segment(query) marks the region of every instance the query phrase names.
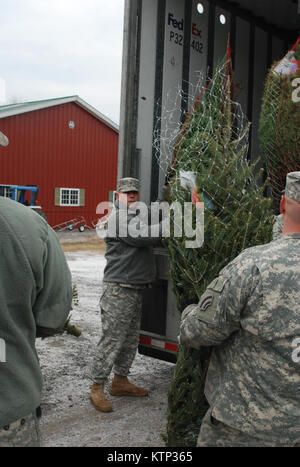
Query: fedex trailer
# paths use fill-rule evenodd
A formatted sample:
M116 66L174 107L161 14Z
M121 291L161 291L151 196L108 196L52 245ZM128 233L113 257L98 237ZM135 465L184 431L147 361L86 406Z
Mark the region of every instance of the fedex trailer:
M296 40L300 26L300 2L296 0L184 0L125 0L125 10L121 107L118 166L118 178L132 176L141 179L140 199L147 203L157 200L165 181L165 172L170 160L171 148L166 149L160 136L167 133L170 122L167 117L171 103L175 103L172 112L172 125L177 124L178 131L187 112L191 107L200 76L208 77L212 75L214 66L224 57L229 34L236 81L239 85L238 100L252 125L248 157L252 162L259 156L258 126L263 88L267 70L274 60L281 58ZM168 272L168 257L165 248L156 248L155 253L158 275L152 289L147 289L144 296L141 332L139 349L141 353L175 362L180 318Z

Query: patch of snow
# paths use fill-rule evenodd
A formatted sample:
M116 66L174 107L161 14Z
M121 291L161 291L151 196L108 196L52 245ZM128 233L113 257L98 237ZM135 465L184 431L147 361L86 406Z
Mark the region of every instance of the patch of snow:
M78 338L66 333L46 339L37 339L36 344L44 379L41 426L42 436L42 446L79 447L85 446L90 447L100 446L105 447L149 447L165 446L161 435L166 432L167 393L173 374L174 364L137 354L132 367L130 378L134 383L148 388L150 396L141 398L115 397L108 395L113 405L113 413L101 413L92 406L89 397L91 382L88 375L93 359L94 352L101 333L101 319L99 305L99 300L102 290L103 271L106 263L103 253L96 251L65 252L72 275L72 281L77 287L79 304L71 311L71 322L81 329L83 334Z

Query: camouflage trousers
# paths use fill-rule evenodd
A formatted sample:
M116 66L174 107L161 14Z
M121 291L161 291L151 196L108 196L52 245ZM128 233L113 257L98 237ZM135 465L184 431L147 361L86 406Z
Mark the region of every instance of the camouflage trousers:
M197 443L197 447L291 447L293 445L287 446L279 442L269 442L252 436L229 426L216 419L211 415L212 410L210 408L203 419ZM295 447L299 447L299 444L294 444Z
M94 382L99 383L105 382L109 376L113 368L115 373L124 376L128 375L138 347L141 316L142 300L142 290L138 289L123 287L117 284L106 283L100 300L102 329L102 334L96 350L96 353L90 375Z
M40 441L39 420L35 414L30 414L30 415L23 417L20 419L15 421L4 427L0 428L0 447L40 447Z

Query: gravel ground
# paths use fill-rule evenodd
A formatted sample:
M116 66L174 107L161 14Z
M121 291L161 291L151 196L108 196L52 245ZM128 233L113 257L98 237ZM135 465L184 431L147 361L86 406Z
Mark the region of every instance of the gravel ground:
M72 275L73 284L77 285L79 303L71 313L71 322L81 329L83 334L78 338L67 333L43 340L37 338L37 349L44 379L44 386L42 400L42 411L43 415L41 420L42 446L49 447L97 447L165 447L162 437L166 430L167 393L174 369L173 364L137 354L130 376L132 381L149 389L149 396L145 398L115 397L109 396L113 405L113 413L103 413L95 410L89 399L89 393L91 382L88 377L88 371L91 365L95 348L101 332L101 321L98 303L102 288L102 280L105 263L103 251L77 251L65 253ZM70 242L88 242L96 238L95 230L82 232L58 232L61 243Z

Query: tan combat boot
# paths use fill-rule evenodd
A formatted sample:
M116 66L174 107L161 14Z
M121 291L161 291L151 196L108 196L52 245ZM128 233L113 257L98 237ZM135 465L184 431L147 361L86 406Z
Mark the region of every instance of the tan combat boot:
M111 387L109 391L112 396L129 396L140 397L147 396L149 391L145 388L141 387L139 387L131 383L126 376L122 376L115 374Z
M93 404L97 410L104 412L108 412L112 411L112 406L110 402L106 397L104 393L104 383L100 384L96 383L93 383L92 388L91 386L90 398Z

